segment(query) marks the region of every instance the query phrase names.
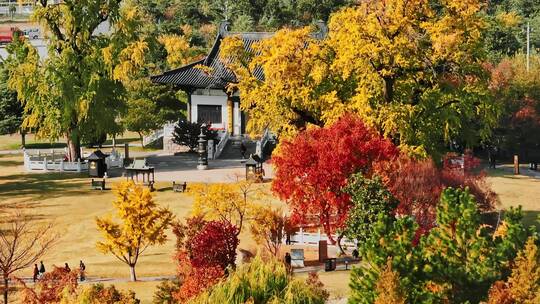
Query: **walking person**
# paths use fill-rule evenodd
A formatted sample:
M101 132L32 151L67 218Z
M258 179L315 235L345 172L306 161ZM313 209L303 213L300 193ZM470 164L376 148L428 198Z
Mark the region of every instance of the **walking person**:
M85 271L86 267L82 260L80 260L79 268L80 272L80 281L84 281L85 279Z
M41 262L40 260L39 275L40 279L45 273L46 271L45 267L42 260Z
M291 256L288 251L286 254L285 252L285 263L286 269L288 273L292 274L292 260Z
M37 264L34 265L33 274L33 282L34 284L37 280L40 272L38 268Z
M243 159L247 158L244 156L246 156L247 148L242 140L240 147L240 150L242 158Z

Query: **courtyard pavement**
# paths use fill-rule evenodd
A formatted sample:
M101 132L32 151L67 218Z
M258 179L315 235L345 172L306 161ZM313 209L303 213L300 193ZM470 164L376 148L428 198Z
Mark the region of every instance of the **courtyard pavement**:
M245 178L245 160L240 159L232 160L208 160L208 170L197 170L197 154L183 153L179 155L156 154L146 155L147 163L155 168L155 178L156 182L164 181L169 182L175 181L178 182L203 182L207 183L224 182L234 182ZM269 163L264 163L263 168L265 172L265 180L269 180L273 178L273 172L272 167Z

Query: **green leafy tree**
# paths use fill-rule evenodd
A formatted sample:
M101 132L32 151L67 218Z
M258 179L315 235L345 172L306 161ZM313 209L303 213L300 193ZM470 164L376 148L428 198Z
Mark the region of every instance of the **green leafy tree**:
M194 152L198 145L198 137L200 134L202 129L203 133L206 137L207 140L215 140L217 137L217 131L209 129L208 125L204 125L201 123L189 122L184 120L180 120L177 124L174 129L173 136L173 142L179 145L187 146L190 152Z
M379 295L376 286L389 260L393 271L397 272L399 279L399 285L411 303L478 303L487 298L490 286L498 280L505 280L510 274L511 263L525 244L527 237L533 231L527 231L521 223L522 217L518 209L509 211L495 231L490 230L488 225L483 223L474 198L467 190L447 188L443 193L437 209L437 222L435 227L419 239L417 232L418 226L413 218L405 217L394 219L380 213L378 221L373 225L371 236L365 242L360 243L359 250L364 262L352 271L350 285L352 290L348 303L373 303Z
M24 113L24 105L18 100L16 91L12 90L8 85L11 71L15 69L20 64L24 63L24 60L29 57L36 57L36 52L27 41L16 38L6 48L9 54L7 58L2 61L0 59L0 134L12 134L18 132L21 134L21 146L25 147L25 136L28 128L23 127Z
M68 144L68 158L74 160L80 158L80 143L86 128L109 134L118 131L117 119L123 108L123 87L120 82L113 79L110 66L105 58L103 49L110 45L110 36L96 33L97 26L108 20L113 24L118 21L121 0L100 0L82 1L68 0L53 4L46 0L40 0L35 8L34 19L40 23L49 34L48 60L41 60L35 55L27 57L24 63L20 65L11 73L9 83L10 88L16 90L19 98L23 102L28 113L24 122L25 127L39 126L38 135L52 139L66 137Z
M407 217L396 220L384 214L380 214L377 222L373 224L371 237L364 242L359 244L359 252L361 257L364 262L360 264L352 270L350 280L351 293L349 297L349 303L374 303L378 295L376 286L380 276L385 267L390 267L399 274L401 285L408 295L411 301L418 298L417 292L414 282L420 281L421 276L418 271L422 266L422 262L416 250L414 250L415 240L415 232L418 226L411 217ZM391 265L386 265L391 257Z
M156 104L152 100L146 99L136 99L128 101L128 111L124 118L124 124L128 130L136 132L139 136L142 146L144 146L143 136L148 134L152 131L157 129L162 125L162 121L158 115L156 115Z
M19 130L22 123L23 111L22 104L17 99L17 94L8 88L7 83L9 76L6 62L0 62L0 134L13 134Z
M486 226L481 225L480 217L475 200L469 192L448 188L443 192L437 211L437 225L421 243L422 253L427 263L425 270L426 275L435 282L443 286L445 296L453 303L462 303L468 301L477 303L486 296L488 289L495 280L501 276L501 268L496 256L492 239Z
M375 176L371 179L365 178L361 173L357 173L349 178L345 191L350 195L352 206L349 211L344 230L346 236L350 239L355 239L362 242L370 237L373 224L376 222L380 214L390 216L392 212L397 206L397 201L392 195L384 186L379 176Z

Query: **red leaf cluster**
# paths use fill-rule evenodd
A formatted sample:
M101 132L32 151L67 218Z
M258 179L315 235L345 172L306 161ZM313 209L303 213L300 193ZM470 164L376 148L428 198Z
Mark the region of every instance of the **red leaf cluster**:
M190 243L191 251L191 263L193 267L198 268L219 266L223 269L225 269L230 265L234 265L236 257L236 249L239 243L238 235L238 228L225 221L210 221L203 227L201 231L192 238Z
M27 287L21 280L22 285L21 296L22 303L35 304L59 303L62 297L62 294L65 290L70 293L75 293L78 285L77 279L78 275L78 271L66 271L64 268L54 267L53 271L45 273L41 279L31 288Z
M179 303L183 303L205 291L205 290L219 282L225 275L224 270L219 266L213 266L198 268L193 267L187 254L180 252L178 255L179 274L182 284L180 288L173 296Z
M282 141L278 152L271 158L275 168L275 177L272 187L273 192L288 203L294 221L301 223L310 216L318 217L319 224L323 226L331 241L334 241L330 234L336 229L343 225L350 207L350 197L341 190L346 185L348 177L352 174L360 171L369 175L375 163L392 159L398 155L398 150L389 140L382 137L375 131L369 128L358 118L349 114L332 125L322 128L313 128L300 133L294 139Z
M444 188L450 187L459 188L467 188L476 199L481 210L486 211L492 210L497 200L496 194L487 185L484 172L477 170L480 162L468 152L462 157L452 153L445 155L442 168L438 168L432 159L416 160L402 155L397 161L380 164L376 167L377 174L381 175L386 186L399 202L395 213L399 215L412 215L420 226L419 234L423 234L433 227L435 220L435 210L440 198L441 192Z
M185 303L188 300L198 295L218 282L224 277L228 266L234 265L236 257L236 249L239 243L238 235L238 228L227 221L206 221L200 217L195 217L187 220L187 225L177 224L173 229L178 239L177 243L178 249L176 257L178 264L178 275L182 284L179 290L172 296L181 303Z

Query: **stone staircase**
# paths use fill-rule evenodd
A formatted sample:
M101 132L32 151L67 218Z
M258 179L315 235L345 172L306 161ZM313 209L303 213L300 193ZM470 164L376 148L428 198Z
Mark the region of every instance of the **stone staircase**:
M246 152L246 158L249 158L250 154L254 154L256 149L256 142L254 141L243 138L237 138L231 137L227 143L220 156L219 155L219 159L227 159L231 160L242 159L241 151L240 148L242 140L247 149Z

